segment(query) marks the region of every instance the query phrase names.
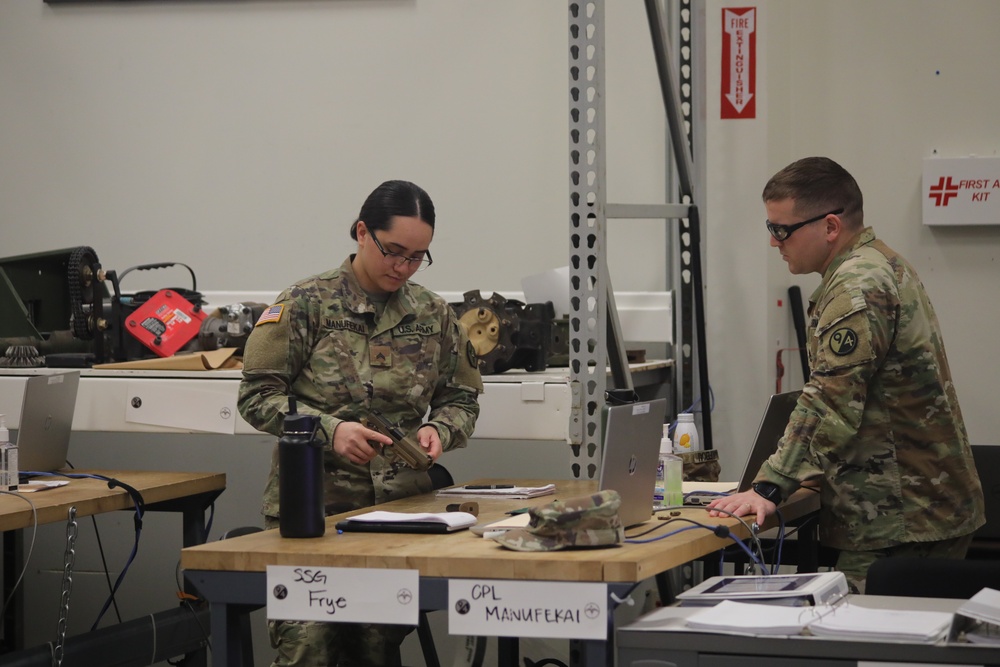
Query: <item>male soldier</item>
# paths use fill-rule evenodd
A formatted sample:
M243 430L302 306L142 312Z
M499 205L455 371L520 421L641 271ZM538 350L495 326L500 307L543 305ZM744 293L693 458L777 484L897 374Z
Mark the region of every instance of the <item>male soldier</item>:
M820 273L823 281L810 298L808 349L810 375L777 450L760 469L753 490L713 501L709 507L755 517L759 524L805 480L817 477L820 483L820 541L841 551L836 565L855 590L863 592L868 567L878 558L889 556L964 558L974 531L984 523L984 499L952 380L936 315L914 269L863 225L863 196L853 176L829 158L813 157L796 161L773 176L762 191L772 246L777 247L793 274Z

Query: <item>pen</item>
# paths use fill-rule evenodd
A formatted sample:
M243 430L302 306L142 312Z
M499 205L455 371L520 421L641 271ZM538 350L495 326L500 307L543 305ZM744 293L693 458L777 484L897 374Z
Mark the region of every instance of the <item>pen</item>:
M498 484L496 485L466 485L464 488L467 490L483 490L506 489L513 489L515 485L511 484Z
M505 512L506 515L513 516L519 515L527 512L532 508L526 507L521 508Z

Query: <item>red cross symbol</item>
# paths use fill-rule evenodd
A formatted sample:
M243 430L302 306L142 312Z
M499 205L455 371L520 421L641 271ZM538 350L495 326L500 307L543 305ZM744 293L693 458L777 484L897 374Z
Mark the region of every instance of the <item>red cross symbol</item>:
M935 206L947 206L949 199L953 197L957 197L959 188L958 186L952 183L952 178L950 177L940 177L937 184L930 187L930 192L929 197L935 199Z

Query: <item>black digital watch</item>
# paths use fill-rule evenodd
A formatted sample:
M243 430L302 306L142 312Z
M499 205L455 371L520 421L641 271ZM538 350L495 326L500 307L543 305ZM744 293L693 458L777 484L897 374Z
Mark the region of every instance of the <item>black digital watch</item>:
M765 481L760 482L756 482L751 486L755 492L763 498L772 502L776 505L780 504L782 501L782 493L780 487L773 483Z

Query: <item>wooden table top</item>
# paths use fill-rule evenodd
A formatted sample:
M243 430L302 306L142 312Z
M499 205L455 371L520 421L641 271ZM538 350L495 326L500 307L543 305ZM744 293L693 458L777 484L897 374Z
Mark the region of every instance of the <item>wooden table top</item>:
M689 530L666 539L644 544L625 544L609 548L565 550L550 552L516 552L466 530L445 534L371 533L354 532L338 534L334 525L342 518L372 510L368 508L327 518L325 536L307 539L283 539L277 529L182 549L181 564L184 569L247 572L265 572L267 565L417 569L423 577L472 578L604 582L638 582L732 544L704 529ZM528 500L476 499L479 505L478 523L489 523L503 518L506 511L595 492L597 481L556 481L556 494ZM460 499L442 499L431 493L379 505L376 509L401 512L439 512ZM780 508L786 521L819 509L817 494L799 490ZM703 508L685 508L680 515L709 525L728 525L734 534L747 537L746 529L734 518L711 518ZM474 480L473 484L514 483L520 486L542 486L551 480ZM655 518L625 531L627 538L664 522ZM645 537L653 537L691 524L679 521Z
M38 524L66 521L68 508L75 505L77 517L133 508L133 503L127 491L121 487L109 488L107 481L90 478L72 478L67 485L35 492L21 494L35 506ZM142 494L145 505L182 498L202 493L225 490L226 478L225 473L102 470L73 470L70 474L95 474L116 479L137 489ZM23 499L0 493L0 532L33 526L32 509ZM47 477L43 480L67 480L59 477Z

